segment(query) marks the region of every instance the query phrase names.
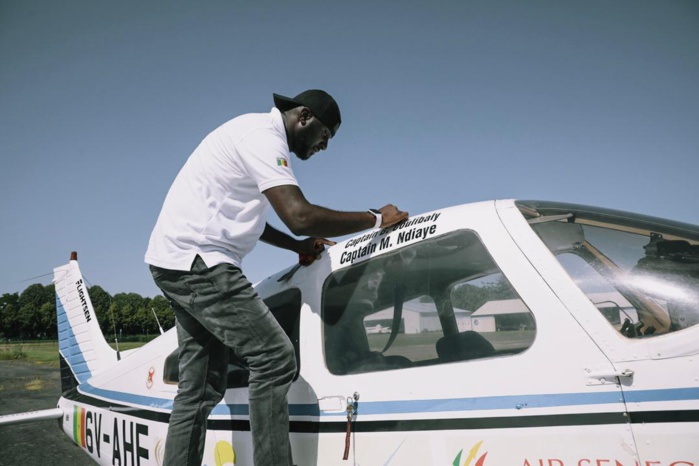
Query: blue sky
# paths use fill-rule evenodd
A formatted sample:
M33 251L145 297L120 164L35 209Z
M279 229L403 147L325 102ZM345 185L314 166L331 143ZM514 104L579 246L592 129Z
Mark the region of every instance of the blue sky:
M52 268L67 262L71 250L77 250L84 276L110 293L135 292L149 297L158 294L142 257L168 187L190 153L209 131L241 113L270 111L273 91L290 96L309 88L323 88L335 96L343 113L343 125L327 151L306 162L296 161L293 167L308 200L338 210L363 210L392 203L414 214L466 202L507 198L556 200L620 209L699 224L699 85L699 3L692 1L303 1L136 2L0 0L0 293L20 292L33 283L50 284ZM244 262L244 272L255 282L296 261L292 253L261 244ZM270 223L284 228L274 216Z

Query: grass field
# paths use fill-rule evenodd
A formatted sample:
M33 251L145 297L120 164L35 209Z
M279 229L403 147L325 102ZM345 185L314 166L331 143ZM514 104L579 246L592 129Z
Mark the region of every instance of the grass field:
M436 345L439 338L443 336L442 332L426 332L415 334L399 334L391 348L384 354L389 355L402 355L413 361L419 361L437 358ZM533 342L536 334L535 330L514 330L510 331L484 332L480 334L489 341L497 351L521 350L530 346ZM368 336L371 351L382 351L390 336L389 334L373 334Z
M19 360L37 363L51 367L59 367L58 346L57 341L23 341L0 344L0 361L7 360ZM436 358L436 341L442 336L441 332L424 333L408 335L400 334L393 345L385 354L389 355L403 355L414 361ZM496 350L522 349L531 345L535 336L535 330L521 331L485 332L481 334L492 343ZM389 334L368 335L371 349L375 351L382 351L389 338ZM123 351L139 347L145 344L144 342L119 342L119 349ZM109 343L113 348L115 344Z
M51 367L59 367L58 345L57 341L24 341L0 344L0 361L5 360L19 360L37 363ZM136 348L146 344L143 342L120 342L119 347L121 351ZM111 344L112 348L115 345Z

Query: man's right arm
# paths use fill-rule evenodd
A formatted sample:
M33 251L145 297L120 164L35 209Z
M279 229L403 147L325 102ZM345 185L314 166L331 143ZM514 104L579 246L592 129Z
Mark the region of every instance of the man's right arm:
M374 227L376 217L368 212L342 212L315 205L308 202L298 186L292 185L282 185L264 191L265 195L279 217L294 235L302 236L335 237L354 233ZM397 207L390 204L379 209L382 215L381 229L408 219L408 213L400 211Z

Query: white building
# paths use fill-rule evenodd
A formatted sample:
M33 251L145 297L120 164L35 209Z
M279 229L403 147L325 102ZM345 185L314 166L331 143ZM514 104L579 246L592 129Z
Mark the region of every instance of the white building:
M529 316L531 312L521 299L490 300L472 313L467 310L455 308L454 312L459 332L471 330L479 332L495 332L503 329L531 329L534 324ZM411 334L436 331L441 333L442 329L435 303L431 301L422 302L419 297L404 303L401 320L402 333ZM616 324L628 317L635 322L638 318L635 310L627 300L619 293L615 292L589 293L588 297L600 310L612 324ZM394 308L391 307L369 315L364 320L364 324L369 333L378 333L372 329L381 328L383 333L390 332L393 320Z
M411 334L437 331L441 332L442 328L435 303L431 301L427 302L422 302L417 298L404 303L402 311L402 329L404 333ZM383 328L391 327L395 308L391 307L367 316L364 320L365 327L369 328L373 328L380 324ZM459 331L468 330L470 326L469 312L465 310L455 309L455 314Z

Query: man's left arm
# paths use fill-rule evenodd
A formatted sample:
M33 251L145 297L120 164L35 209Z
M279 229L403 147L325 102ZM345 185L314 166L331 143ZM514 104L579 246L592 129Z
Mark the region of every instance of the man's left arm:
M289 250L304 255L312 255L315 257L325 249L324 245L334 245L336 242L323 238L317 238L313 237L302 240L298 240L287 234L278 230L267 223L263 232L260 238L263 242L280 248Z

